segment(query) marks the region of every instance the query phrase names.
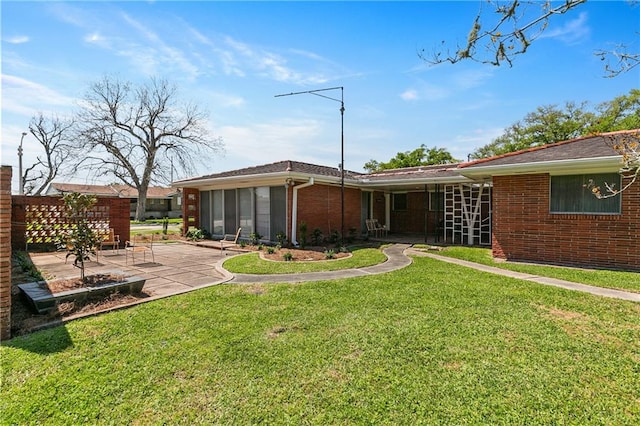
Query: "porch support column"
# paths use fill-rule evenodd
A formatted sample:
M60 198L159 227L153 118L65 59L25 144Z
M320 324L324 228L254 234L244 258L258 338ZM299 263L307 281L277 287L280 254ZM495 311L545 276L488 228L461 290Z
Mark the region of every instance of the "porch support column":
M387 226L387 230L391 231L391 225L390 221L391 213L391 195L390 193L386 193L384 194L385 200L385 225Z
M292 206L292 213L291 236L291 243L297 246L298 245L297 238L297 218L298 190L304 188L314 185L314 177L310 177L308 182L293 187Z

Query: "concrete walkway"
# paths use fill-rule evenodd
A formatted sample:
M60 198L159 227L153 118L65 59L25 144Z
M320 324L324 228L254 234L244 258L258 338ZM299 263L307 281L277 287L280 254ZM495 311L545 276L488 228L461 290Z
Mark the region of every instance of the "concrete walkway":
M229 250L222 251L209 244L172 243L174 244L154 244L154 261L147 255L146 259L136 258L135 264L126 258L122 249L118 252L105 251L100 254L99 262L88 262L86 275L116 271L147 278L143 291L148 297L140 301L147 301L224 283L237 284L319 281L358 277L385 273L401 269L411 264L411 255L428 257L491 273L588 293L600 296L640 302L640 293L635 293L598 287L528 274L520 273L443 256L412 248L410 244L394 244L383 250L388 260L380 264L368 267L335 271L289 274L258 275L248 274L233 274L224 269L222 264L228 257L240 254L241 252ZM71 259L65 264L65 253L30 254L33 262L46 278L65 278L79 276L79 270L72 265Z
M636 293L588 285L552 278L523 273L503 269L439 255L416 249L410 249L406 252L412 255L428 257L442 261L467 267L482 271L504 276L535 282L541 284L553 286L571 290L580 291L599 296L619 299L637 302L640 302L640 293Z
M412 263L411 259L403 253L411 246L407 244L395 244L383 250L388 259L386 262L376 265L362 268L333 271L290 274L275 274L267 275L245 274L235 274L228 282L233 284L238 283L256 283L279 282L298 282L328 280L357 277L361 276L385 273L406 267ZM220 264L220 269L223 269Z

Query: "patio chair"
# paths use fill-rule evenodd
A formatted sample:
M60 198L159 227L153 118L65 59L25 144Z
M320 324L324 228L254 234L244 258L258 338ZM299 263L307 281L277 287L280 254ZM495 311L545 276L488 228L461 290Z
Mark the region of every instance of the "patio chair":
M366 223L368 234L373 234L374 237L382 236L382 234L386 235L387 234L387 230L386 226L382 225L380 225L377 219L366 219Z
M127 241L125 244L125 264L128 264L128 258L130 253L132 260L132 264L135 264L135 255L142 253L144 261L146 262L146 254L147 252L151 253L153 263L155 263L153 248L153 234L151 234L148 239L144 239L139 235L134 235L133 241Z
M380 234L381 237L384 234L385 237L387 235L388 231L386 227L386 225L381 225L378 221L377 219L372 219L373 223L373 226L376 232Z
M220 246L221 250L223 250L228 247L233 247L237 245L238 240L240 236L241 230L243 228L238 228L238 229L235 235L233 234L225 234L221 240L220 241Z
M104 246L111 246L114 252L119 254L120 239L119 235L114 233L114 229L109 227L109 232L103 235L103 240L100 241L99 248L102 252Z
M374 228L373 220L371 219L367 219L365 220L367 231L367 235L372 236L370 235L376 236L375 234L376 232Z

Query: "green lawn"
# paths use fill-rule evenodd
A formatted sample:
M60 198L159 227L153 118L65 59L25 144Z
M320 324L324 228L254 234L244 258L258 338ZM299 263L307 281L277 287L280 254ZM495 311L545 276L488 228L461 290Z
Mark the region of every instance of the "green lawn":
M129 309L75 321L60 327L13 339L1 346L2 382L0 393L1 424L349 424L637 424L640 414L640 304L589 295L479 272L428 258L416 258L411 266L393 273L327 282L259 285L222 285L140 305Z
M625 290L640 293L640 273L619 271L589 269L567 268L552 266L510 262L495 261L492 256L490 249L466 247L452 247L446 247L443 251L434 253L442 255L514 271L555 278L602 287Z
M282 274L340 270L345 269L360 268L375 265L383 262L388 258L382 253L382 249L374 248L355 248L351 250L352 256L347 258L326 260L327 261L306 261L287 262L283 261L277 262L265 260L260 258L260 254L256 252L230 258L224 262L224 268L233 273L272 274ZM286 253L288 249L281 249L278 253Z

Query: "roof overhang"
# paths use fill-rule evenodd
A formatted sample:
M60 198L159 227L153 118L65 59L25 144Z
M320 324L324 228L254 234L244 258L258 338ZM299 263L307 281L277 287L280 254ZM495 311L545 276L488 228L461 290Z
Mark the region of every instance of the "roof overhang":
M476 180L463 176L449 176L447 177L427 177L412 179L395 178L369 180L365 177L359 180L359 186L364 190L401 191L423 191L425 186L426 185L467 183L474 182Z
M605 173L619 170L621 166L621 155L607 157L589 158L561 160L515 164L493 165L488 165L484 166L480 165L460 168L459 172L463 175L473 179L485 179L495 176L547 173L551 175L559 175L587 173Z
M275 173L247 175L193 179L173 182L171 186L175 188L196 188L200 190L207 190L230 189L264 186L272 186L285 185L294 182L308 181L312 177L316 184L341 185L341 177L337 176L331 176L294 172L277 172ZM345 186L357 186L357 182L352 179L345 178Z

